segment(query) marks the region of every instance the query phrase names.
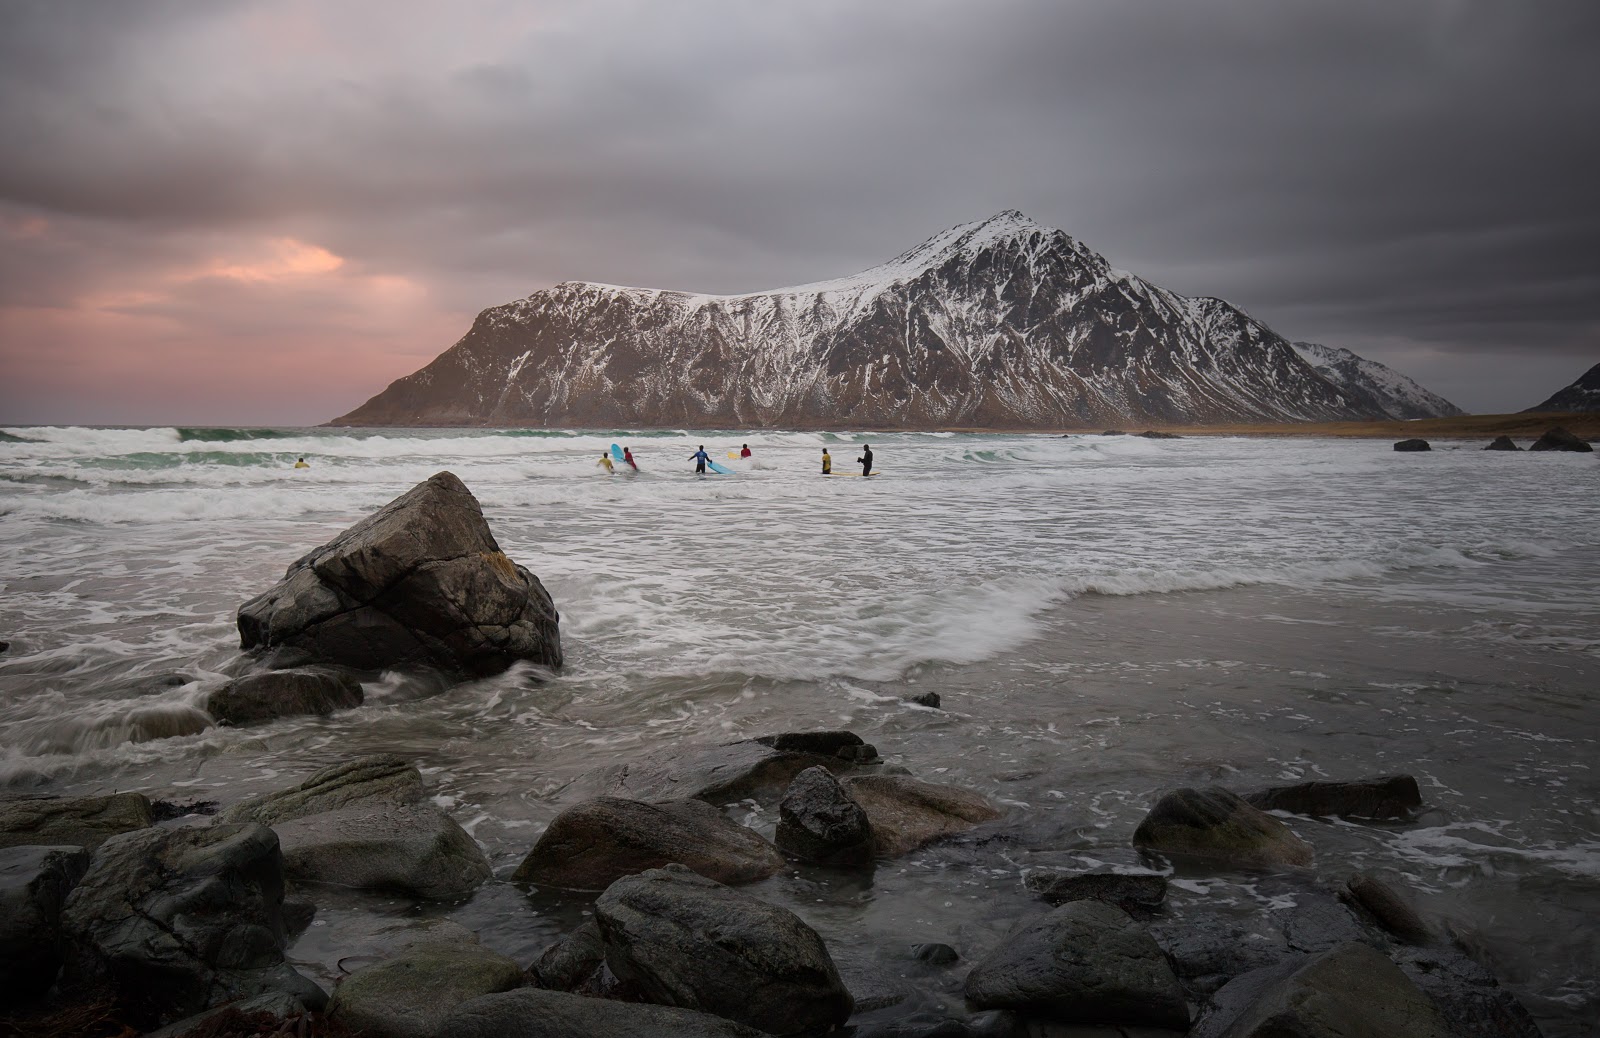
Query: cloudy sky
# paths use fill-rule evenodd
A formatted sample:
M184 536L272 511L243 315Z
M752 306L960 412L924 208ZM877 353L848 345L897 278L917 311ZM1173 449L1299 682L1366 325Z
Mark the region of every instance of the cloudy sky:
M728 2L615 0L437 3L292 0L9 0L0 18L0 422L311 424L344 412L450 346L478 311L569 278L731 294L843 275L887 259L940 229L1012 207L1075 236L1123 267L1181 293L1225 296L1289 337L1343 345L1396 367L1473 412L1532 406L1600 359L1600 5L1591 0L1211 0Z

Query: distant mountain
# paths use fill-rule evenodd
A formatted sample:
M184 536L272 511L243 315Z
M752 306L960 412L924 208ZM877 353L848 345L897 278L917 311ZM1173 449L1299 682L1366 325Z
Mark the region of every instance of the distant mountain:
M943 232L889 262L851 277L747 295L715 296L569 281L481 313L463 338L429 364L330 425L468 425L600 428L653 427L1053 428L1131 423L1208 423L1385 418L1387 408L1329 378L1272 330L1224 300L1178 296L1121 270L1061 231L1041 227L1014 210Z
M1576 380L1541 403L1523 412L1585 412L1600 411L1600 364L1596 364Z
M1413 380L1380 363L1363 358L1347 349L1306 342L1293 342L1293 348L1350 399L1378 414L1399 420L1460 415L1464 412L1449 401L1425 389Z

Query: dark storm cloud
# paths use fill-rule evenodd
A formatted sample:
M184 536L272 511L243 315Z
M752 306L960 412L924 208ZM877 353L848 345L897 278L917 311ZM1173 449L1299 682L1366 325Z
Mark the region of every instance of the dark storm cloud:
M840 275L885 259L944 227L1012 206L1078 237L1122 265L1179 292L1226 296L1292 337L1351 345L1433 384L1449 381L1465 406L1483 410L1527 406L1567 359L1600 355L1599 75L1593 70L1600 6L1591 2L1229 3L640 3L351 4L25 3L0 9L0 217L47 220L50 232L0 238L1 299L64 300L115 287L131 271L211 261L233 236L308 241L346 260L340 276L391 275L427 286L435 308L460 322L476 310L568 277L731 293ZM191 279L149 307L223 331L252 313L247 283L211 294ZM326 287L304 294L294 324L348 318Z

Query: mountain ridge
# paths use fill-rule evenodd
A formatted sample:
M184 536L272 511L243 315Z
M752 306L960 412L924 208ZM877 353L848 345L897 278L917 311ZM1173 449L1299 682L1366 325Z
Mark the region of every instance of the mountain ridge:
M1541 403L1527 409L1522 413L1537 412L1581 412L1600 411L1600 363L1597 363L1582 375Z

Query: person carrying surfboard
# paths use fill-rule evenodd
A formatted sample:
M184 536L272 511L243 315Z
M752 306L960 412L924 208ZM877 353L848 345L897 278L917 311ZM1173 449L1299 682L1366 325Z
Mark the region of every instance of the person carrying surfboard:
M623 450L625 463L629 465L635 472L639 471L638 467L631 452L631 448L625 447Z
M740 455L740 459L749 459L753 454L747 444L742 444Z
M609 474L614 474L614 466L609 452L601 452L599 465L603 466Z
M873 462L873 455L869 444L863 446L863 455L856 460L863 466L862 476L870 476Z
M690 460L696 461L696 466L695 470L696 474L705 474L707 464L710 460L709 456L705 451L703 445L700 445L695 453L690 456Z
M827 448L822 448L822 474L826 475L831 474L832 466L832 459Z

